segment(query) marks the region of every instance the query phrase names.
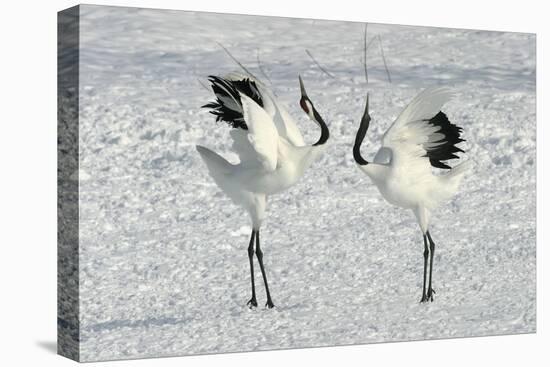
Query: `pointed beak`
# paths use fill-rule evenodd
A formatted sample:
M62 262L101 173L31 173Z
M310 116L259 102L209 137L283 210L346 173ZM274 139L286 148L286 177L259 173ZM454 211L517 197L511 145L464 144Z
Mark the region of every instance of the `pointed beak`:
M299 81L301 93L301 97L307 99L308 99L304 84L302 79L300 75L299 76Z
M366 121L370 122L371 118L369 114L369 93L367 93L366 104L364 114L363 113L362 121L366 120Z

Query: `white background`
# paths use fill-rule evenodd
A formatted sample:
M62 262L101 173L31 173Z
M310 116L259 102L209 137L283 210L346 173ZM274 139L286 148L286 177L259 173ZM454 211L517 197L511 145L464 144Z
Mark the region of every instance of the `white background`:
M56 318L56 12L76 3L60 0L45 2L4 2L0 15L1 61L0 167L1 171L0 182L0 285L0 364L4 366L19 365L67 365L73 363L55 354ZM545 299L547 295L545 264L548 260L543 245L548 237L548 231L543 224L549 219L546 205L548 176L543 167L549 153L543 139L549 135L543 103L547 100L548 74L544 68L548 61L548 27L544 2L526 1L507 3L496 1L402 1L390 0L373 2L341 0L329 3L282 0L271 2L236 0L225 2L218 0L189 0L184 2L170 1L96 1L101 4L316 18L528 32L537 32L538 158L537 163L538 185L538 331L536 335L528 335L447 340L269 352L248 353L104 363L122 366L162 366L175 365L204 366L225 364L229 366L298 364L407 365L441 364L447 366L482 365L544 365L545 345L550 345Z

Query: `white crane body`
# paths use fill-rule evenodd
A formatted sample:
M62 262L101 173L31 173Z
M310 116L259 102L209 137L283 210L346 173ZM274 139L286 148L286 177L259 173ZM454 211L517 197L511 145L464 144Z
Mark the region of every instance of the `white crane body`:
M469 160L452 168L443 162L460 157L455 154L464 151L455 145L465 140L460 137L461 128L451 123L441 109L454 95L448 88L440 87L425 90L414 98L385 133L382 139L382 145L372 162L368 162L361 156L360 148L371 120L368 110L368 95L365 111L357 134L353 151L354 157L359 167L374 183L385 200L391 204L403 208L412 210L416 217L424 238L424 284L421 302L433 301L433 290L431 286L434 244L429 231L431 212L455 194L462 179L471 166ZM428 255L430 254L430 273L428 290L426 293L426 274ZM432 167L451 170L447 173L442 175L434 175Z
M255 294L252 257L254 253L253 244L256 239L256 250L266 288L268 298L267 307L273 307L267 284L259 242L259 230L266 215L267 197L281 192L297 183L305 171L324 150L329 136L328 128L313 106L306 93L300 77L300 84L302 93L301 106L311 119L321 127L321 136L318 142L310 146L306 146L298 128L284 107L278 104L272 92L260 82L239 74L234 73L222 78L211 76L210 79L217 101L204 106L212 109L211 113L217 116L217 121L225 121L234 128L230 134L233 140L232 148L238 154L240 162L234 165L215 152L202 146L196 148L207 167L210 175L223 192L236 204L242 207L249 213L252 224L252 232L249 249L252 284L252 297L248 304L252 307L257 305Z

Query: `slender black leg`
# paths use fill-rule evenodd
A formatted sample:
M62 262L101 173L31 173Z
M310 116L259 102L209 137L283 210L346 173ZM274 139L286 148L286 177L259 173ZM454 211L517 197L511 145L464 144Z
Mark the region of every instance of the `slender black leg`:
M260 246L259 229L256 233L256 255L258 259L265 286L267 298L266 308L273 308L274 306L270 295L266 273L264 268L263 259L263 253Z
M432 239L430 234L428 230L427 232L427 236L430 244L430 260L429 279L427 295L427 299L432 302L433 302L433 296L436 292L433 290L432 285L432 280L433 260L435 248L435 244Z
M427 301L426 290L427 267L428 263L428 257L429 253L428 246L427 238L425 234L423 234L424 246L424 254L423 252L424 260L423 283L423 288L421 301L420 302L422 303Z
M257 307L257 303L255 291L254 270L253 262L254 250L254 240L256 235L256 231L252 229L252 232L249 244L248 250L248 254L250 266L251 279L252 295L251 299L247 302L247 304L250 308L255 307Z

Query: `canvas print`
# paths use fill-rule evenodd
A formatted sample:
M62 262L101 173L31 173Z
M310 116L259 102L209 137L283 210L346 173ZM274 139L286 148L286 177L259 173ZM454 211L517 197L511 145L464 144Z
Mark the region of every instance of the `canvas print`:
M79 361L173 356L524 333L536 332L536 193L535 34L150 9L81 5L58 13L58 353Z

